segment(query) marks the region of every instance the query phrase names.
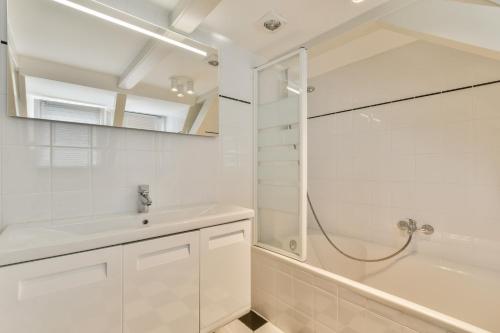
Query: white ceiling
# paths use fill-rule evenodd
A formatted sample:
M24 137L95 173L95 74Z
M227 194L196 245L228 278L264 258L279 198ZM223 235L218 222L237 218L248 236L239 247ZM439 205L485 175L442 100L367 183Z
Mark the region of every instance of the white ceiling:
M311 50L311 55L308 62L308 71L309 79L333 70L361 60L366 59L390 50L396 48L404 46L417 40L413 37L386 29L374 25L373 29L358 37L350 40L340 45L319 52L315 52L314 46Z
M92 70L104 73L117 75L122 73L148 40L141 34L131 32L113 24L66 7L49 0L8 0L9 36L9 42L13 43L17 54Z
M172 11L175 7L180 1L181 0L146 0L146 1L151 3L162 7L169 11Z
M233 0L223 0L208 16L202 25L204 29L224 35L240 46L260 55L268 58L276 56L298 46L303 43L375 7L387 2L387 0L369 0L356 4L349 0ZM272 34L265 30L256 22L272 9L288 21L285 26Z
M89 15L61 5L51 0L8 0L9 42L13 47L18 55L75 67L120 77L141 53L144 47L150 39L143 35ZM203 57L164 43L158 42L161 48L165 50L165 60L155 65L142 81L152 85L167 89L171 86L169 77L182 75L188 76L194 80L196 93L203 94L215 88L217 84L217 69L209 65ZM169 8L175 5L179 0L147 0Z

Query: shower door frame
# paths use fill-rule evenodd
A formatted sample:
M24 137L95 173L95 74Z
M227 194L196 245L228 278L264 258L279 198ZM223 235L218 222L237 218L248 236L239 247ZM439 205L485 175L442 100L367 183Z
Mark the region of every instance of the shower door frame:
M300 261L306 261L307 257L307 87L308 73L307 50L304 46L298 49L268 62L260 66L254 68L253 75L253 81L254 85L253 90L253 141L254 149L253 154L254 164L254 171L253 203L255 214L253 228L253 244L257 246ZM258 200L258 127L259 93L259 72L265 69L298 55L299 61L300 80L299 109L299 179L298 183L299 191L298 213L299 223L299 236L300 255L260 242L258 238L259 233Z

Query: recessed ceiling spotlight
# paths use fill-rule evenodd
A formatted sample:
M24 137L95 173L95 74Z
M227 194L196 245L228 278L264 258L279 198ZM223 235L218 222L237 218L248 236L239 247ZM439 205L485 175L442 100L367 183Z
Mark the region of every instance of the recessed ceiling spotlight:
M217 55L213 54L211 54L208 58L208 64L210 64L212 66L217 67L219 65L219 61Z
M273 10L271 10L258 20L256 23L259 28L260 29L264 28L266 32L271 32L273 33L281 29L285 26L287 22L285 18L278 14Z
M364 0L351 0L352 2L356 4L364 2Z
M177 97L181 98L185 96L184 95L182 92L179 92L177 95Z
M263 24L266 29L272 32L273 32L282 26L282 22L276 19L270 19L266 21Z

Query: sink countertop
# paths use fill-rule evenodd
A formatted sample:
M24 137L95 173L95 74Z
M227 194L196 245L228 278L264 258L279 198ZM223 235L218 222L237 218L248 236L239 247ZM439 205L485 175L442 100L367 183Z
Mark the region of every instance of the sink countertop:
M229 205L215 204L177 207L145 214L134 214L97 217L85 221L71 222L66 221L30 223L7 226L0 236L0 267L7 265L62 255L116 245L198 229L246 219L253 218L254 214L252 209ZM147 224L142 223L147 219Z

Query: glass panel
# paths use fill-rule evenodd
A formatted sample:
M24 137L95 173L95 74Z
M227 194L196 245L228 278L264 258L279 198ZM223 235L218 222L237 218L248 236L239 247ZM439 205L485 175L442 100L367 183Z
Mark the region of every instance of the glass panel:
M305 128L306 70L305 66L306 56L306 50L301 50L286 57L257 69L256 145L256 180L257 242L260 245L292 257L301 259L305 259L305 210L303 205L305 201Z

